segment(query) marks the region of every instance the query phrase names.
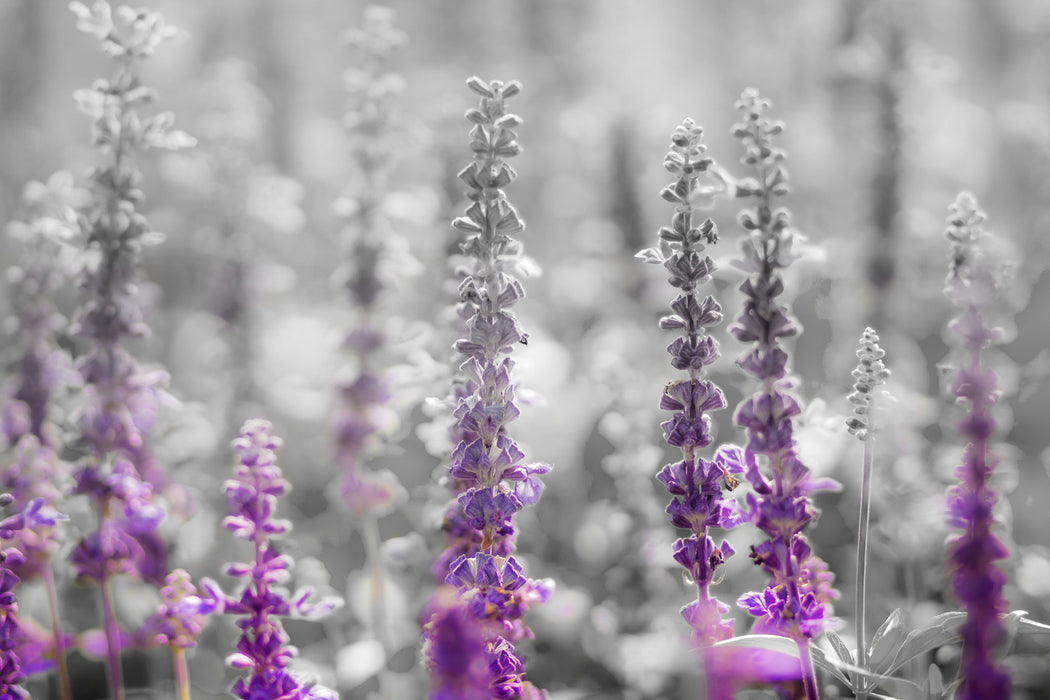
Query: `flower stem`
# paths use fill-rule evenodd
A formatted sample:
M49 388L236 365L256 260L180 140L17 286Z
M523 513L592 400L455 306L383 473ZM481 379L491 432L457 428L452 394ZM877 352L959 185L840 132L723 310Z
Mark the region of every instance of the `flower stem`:
M870 496L874 447L874 433L870 430L864 443L858 536L856 597L857 655L857 666L868 671L868 661L866 647L866 578L868 537L870 514ZM857 700L865 700L868 696L868 680L862 677L859 682L860 689L856 693Z
M173 670L176 688L176 694L177 700L191 700L189 677L185 648L171 646Z
M807 637L797 640L802 671L802 678L804 686L806 700L819 700L819 693L815 670L812 659L810 645L810 641Z
M42 574L48 600L52 631L55 642L55 651L58 668L58 676L60 688L60 700L72 700L72 692L68 670L65 645L58 610L56 586L52 569L49 564L43 568Z
M107 642L107 662L112 700L124 700L120 654L120 632L114 611L112 599L111 579L107 573L101 581L101 592L104 621L104 629Z
M362 533L371 575L370 588L371 610L371 622L375 638L382 647L384 654L384 665L378 674L379 698L387 698L387 670L386 666L391 650L387 633L386 604L385 596L386 590L386 573L380 549L380 538L377 519L371 512L362 517Z

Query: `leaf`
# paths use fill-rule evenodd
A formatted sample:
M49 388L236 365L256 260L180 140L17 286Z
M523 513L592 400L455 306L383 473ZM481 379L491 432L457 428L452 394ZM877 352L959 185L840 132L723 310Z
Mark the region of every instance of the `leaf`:
M833 631L828 630L825 635L841 661L850 665L855 665L855 660L853 655L839 636ZM848 672L850 689L858 689L859 684L857 676L852 672Z
M931 663L928 671L927 678L923 685L926 700L939 700L942 696L944 689L943 677L939 667L935 663Z
M965 619L965 612L952 611L936 616L929 621L925 627L914 630L908 634L893 658L892 662L880 672L886 674L891 673L916 657L959 639L959 630Z
M868 656L868 662L867 666L880 675L886 672L886 668L891 663L900 644L905 637L901 615L901 611L898 607L890 614L874 635Z
M1028 613L1021 611L1015 611L1020 612L1021 616L1019 623L1018 633L1023 636L1034 635L1050 635L1050 625L1043 624L1022 616Z

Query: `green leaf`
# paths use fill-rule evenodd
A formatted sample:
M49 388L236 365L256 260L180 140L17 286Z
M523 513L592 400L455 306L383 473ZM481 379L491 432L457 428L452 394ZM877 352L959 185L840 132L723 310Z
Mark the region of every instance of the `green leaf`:
M879 674L885 673L905 635L899 607L890 614L874 635L868 655L868 661L867 666Z
M922 628L916 629L909 633L897 651L891 663L884 669L880 669L880 673L887 674L891 673L916 657L959 639L959 629L965 620L965 612L952 611L934 617Z

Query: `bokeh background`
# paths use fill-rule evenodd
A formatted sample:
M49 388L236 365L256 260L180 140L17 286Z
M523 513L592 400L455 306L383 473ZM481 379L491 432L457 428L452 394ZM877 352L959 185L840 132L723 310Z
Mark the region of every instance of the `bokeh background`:
M475 102L463 82L469 76L522 80L519 179L507 193L529 226L521 238L543 274L525 282L528 299L517 308L530 343L516 351L520 383L534 399L511 429L531 459L553 464L541 504L523 513L520 549L530 575L557 580L555 600L529 614L538 639L528 648L530 677L560 700L699 697L679 609L691 595L670 555L675 533L662 512L667 497L652 477L670 456L660 441L658 398L673 375L656 322L673 295L661 272L634 259L672 214L657 194L669 179L661 165L671 130L688 115L704 126L711 155L731 173L744 173L730 130L734 101L745 86L760 88L784 122L795 222L812 246L787 279L794 310L805 329L791 350L807 410L799 426L800 451L813 469L843 482L843 492L824 496L812 540L839 577L844 638L850 636L860 448L843 429L857 337L869 323L882 335L896 400L877 454L869 610L875 625L897 607L911 626L953 607L943 563L943 495L961 450L953 426L959 415L946 393L951 308L940 292L948 253L943 231L947 206L961 188L978 194L999 254L1017 263L1001 308L1008 341L993 359L1006 391L999 408L1002 512L1014 555L1007 563L1010 605L1050 620L1050 390L1050 283L1046 232L1050 219L1050 5L1036 0L832 0L723 2L682 0L439 0L390 2L409 40L391 63L406 81L399 103L402 134L385 209L406 245L386 271L392 286L384 307L403 332L393 352L400 428L373 466L394 469L410 497L381 523L396 646L388 659L371 639L363 537L338 502L330 425L336 378L345 362L338 347L354 316L333 280L341 248L337 199L353 196L357 170L346 154L344 72L355 60L341 37L361 21L364 3L327 0L156 1L149 4L185 33L149 61L144 76L199 144L194 150L142 157L147 216L168 238L143 259L152 336L135 349L141 358L169 369L173 401L163 415L157 447L174 474L198 495L198 514L171 534L174 562L204 576L240 553L217 526L225 510L220 485L232 463L228 443L245 417L267 416L286 440L282 461L295 489L288 501L300 578L345 594L349 605L325 623L289 623L304 665L347 698L424 697L416 616L429 588L443 490L435 485L440 462L424 448L436 433L423 399L447 392L453 332L447 255L457 240L448 223L464 206L456 172L470 160L463 112ZM112 69L61 1L3 0L0 4L0 221L15 217L23 185L65 168L84 184L93 161L86 122L70 95ZM221 697L232 681L221 662L234 635L230 625L214 624L191 661L196 698ZM710 213L721 229L715 292L731 319L739 308L734 201L719 200ZM1047 697L1050 675L1045 648L1021 646L1012 658L1020 697ZM731 361L741 352L725 325L715 331L726 358L712 374L733 405L751 389ZM129 658L129 677L163 698L169 672L163 655L143 651ZM764 583L744 553L729 562L718 596L729 602ZM63 583L71 629L96 625L92 591ZM105 694L100 664L76 656L78 699ZM132 621L155 601L128 583L121 614ZM947 648L906 673L921 679L932 661L951 673L958 649ZM229 289L242 275L251 293L231 324ZM716 417L718 442L741 440L728 410ZM743 527L729 538L743 553L757 532ZM17 245L1 239L2 267L16 263ZM77 305L72 283L57 302L66 314ZM34 691L47 698L49 682L37 679Z

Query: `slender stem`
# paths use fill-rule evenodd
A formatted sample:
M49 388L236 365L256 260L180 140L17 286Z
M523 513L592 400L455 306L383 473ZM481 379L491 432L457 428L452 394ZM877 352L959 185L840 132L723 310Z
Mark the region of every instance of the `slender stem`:
M857 666L868 671L868 662L866 646L866 580L868 537L870 514L870 497L874 447L874 435L869 426L867 437L863 442L864 447L858 532L856 597L857 653ZM868 682L865 677L858 682L861 689L856 692L856 700L865 700L868 696Z
M807 700L819 700L819 693L815 670L811 655L810 640L804 638L800 640L796 640L798 645L801 664L803 683Z
M171 646L173 670L176 688L176 694L177 700L191 700L189 676L185 648Z
M380 689L379 694L381 698L389 697L385 691L387 674L386 661L390 653L390 644L387 633L385 594L385 580L386 574L380 550L380 538L377 518L370 513L362 517L362 533L366 550L366 555L371 573L370 590L373 634L382 647L384 654L384 665L378 675Z
M48 601L52 631L55 642L55 651L58 668L58 674L61 700L72 700L72 692L66 657L65 641L58 612L58 606L55 579L49 563L43 570L42 574Z
M101 582L101 592L104 621L104 629L107 642L107 662L112 700L124 700L120 654L120 632L112 602L112 593L111 578L107 573Z

